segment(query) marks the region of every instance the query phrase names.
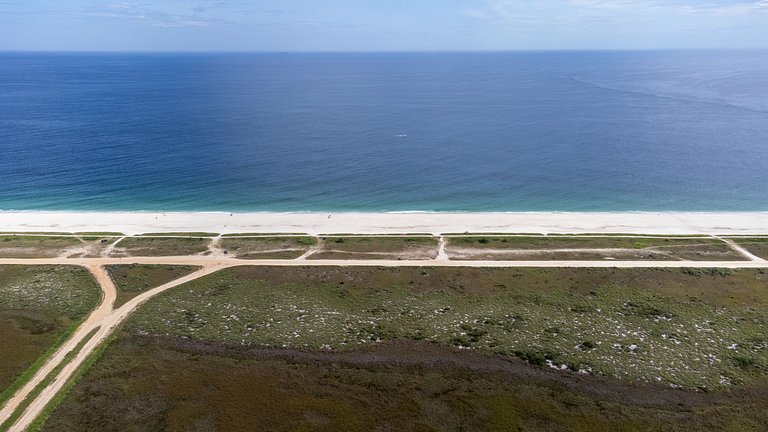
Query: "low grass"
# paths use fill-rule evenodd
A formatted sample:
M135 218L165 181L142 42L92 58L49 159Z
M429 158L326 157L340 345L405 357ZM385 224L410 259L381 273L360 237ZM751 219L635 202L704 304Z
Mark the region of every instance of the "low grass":
M55 257L61 254L68 249L82 245L81 241L74 237L57 237L35 236L11 235L0 236L0 257L33 258Z
M130 237L124 239L117 244L111 255L112 257L129 256L179 256L200 254L206 252L211 241L211 238L191 237Z
M447 238L449 244L480 248L489 248L500 247L530 249L588 248L617 248L640 249L651 247L668 247L706 244L708 245L715 244L728 246L723 242L713 238L681 238L659 237L621 237L613 236L599 237L577 236L454 236Z
M79 353L82 348L97 332L98 328L94 329L81 340L76 347L67 353L59 364L41 381L33 389L21 403L17 407L14 411L0 426L0 432L5 432L20 418L32 402L39 396L41 392L53 382L64 367Z
M105 266L108 272L117 289L117 296L114 304L114 308L118 308L134 297L150 289L164 284L196 271L200 267L192 266L162 265L145 265L133 264L131 265L111 265Z
M283 236L308 236L308 233L284 233L276 232L274 233L235 233L223 234L222 237L262 237Z
M656 385L638 385L605 378L570 374L529 366L521 361L415 341L385 342L349 353L242 347L199 342L187 339L138 336L122 333L72 390L41 428L45 431L100 431L216 430L225 431L263 430L366 431L374 430L581 431L700 431L764 430L768 425L768 386L744 388L733 392L706 393L675 390ZM37 431L44 416L29 430Z
M514 236L539 236L544 235L540 232L536 233L532 232L522 233L516 233L512 232L508 233L492 232L471 232L468 231L464 232L454 232L442 233L441 235L448 237L451 236Z
M319 251L311 255L308 259L429 259L437 257L438 240L431 236L328 236L321 237L322 246Z
M584 236L607 237L629 237L658 238L709 238L708 236L700 234L644 234L622 233L580 233L576 234L572 233L548 233L547 236L558 236L579 237Z
M267 236L263 237L236 237L222 238L218 246L227 251L231 256L244 259L292 259L300 256L310 249L309 248L317 244L317 238L309 236L276 236L270 237Z
M145 233L137 235L140 237L165 237L169 236L176 237L216 237L220 234L216 233L202 232L165 232L163 233Z
M75 321L83 317L97 305L101 296L101 291L90 273L81 267L73 266L40 266L0 265L0 306L3 310L40 312L57 316L70 322Z
M410 233L390 233L372 234L350 233L323 233L319 234L319 237L359 237L374 238L383 237L387 238L396 237L433 237L432 233L418 232L412 232Z
M0 365L12 365L23 359L30 359L37 355L36 359L19 374L15 378L0 394L0 406L11 397L33 376L58 349L63 343L71 337L79 326L81 322L73 322L65 329L53 343L49 343L46 351L39 355L40 349L45 345L37 346L39 341L29 335L14 331L13 327L19 324L12 321L6 323L1 321L4 329L0 330L0 338L8 348L0 356ZM12 372L11 368L3 372ZM3 377L6 382L7 377Z
M535 233L530 232L526 233L517 233L511 232L507 233L497 232L467 232L457 233L444 233L441 235L456 237L477 236L506 237L518 236L531 237L543 236L552 237L557 237L561 236L566 237L631 237L662 238L707 238L708 236L701 234L647 234L625 233L547 233L545 234L541 232Z
M176 288L146 303L125 325L133 333L186 337L218 342L306 349L355 349L387 340L413 339L527 359L532 362L630 380L694 388L724 388L765 379L768 362L768 338L764 330L768 308L768 270L673 269L669 270L627 269L326 268L247 268L227 269ZM747 366L741 357L752 359Z
M42 430L120 431L125 430L375 430L527 430L531 431L764 430L768 427L768 339L764 331L768 309L768 271L713 269L586 269L358 268L310 267L242 267L227 269L180 286L153 298L129 318L114 341L75 386L43 425Z
M768 237L731 237L730 239L734 241L738 244L746 249L751 253L759 257L764 259L768 259Z
M35 231L0 231L0 235L4 236L33 235L56 236L71 236L75 235L74 233L64 232L47 232L43 231L39 232Z
M34 374L44 362L71 334L88 313L98 305L101 292L94 279L84 268L65 266L0 266L0 339L4 342L0 354L0 403L6 400Z
M72 236L39 236L8 235L0 237L0 257L11 258L45 258L61 256L91 257L98 256L102 250L115 241L117 237L89 236L78 237Z
M603 259L607 258L637 260L744 260L742 256L720 240L711 238L659 237L619 237L549 236L453 236L447 238L446 251L452 259L517 259L522 260L541 259L566 260Z

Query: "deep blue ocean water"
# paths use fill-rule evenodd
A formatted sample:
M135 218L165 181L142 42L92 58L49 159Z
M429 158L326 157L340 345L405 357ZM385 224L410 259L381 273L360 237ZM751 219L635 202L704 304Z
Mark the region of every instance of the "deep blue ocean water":
M326 211L545 211L768 210L768 52L671 51L667 52L588 52L413 54L66 54L0 53L0 209L115 210Z

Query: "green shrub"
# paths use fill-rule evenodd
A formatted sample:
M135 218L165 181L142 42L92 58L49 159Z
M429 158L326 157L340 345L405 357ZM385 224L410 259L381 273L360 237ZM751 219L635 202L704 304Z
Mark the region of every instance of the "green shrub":
M589 350L597 348L595 342L588 340L583 342L582 341L581 345L583 348Z
M734 362L740 367L744 368L748 368L755 365L756 361L753 357L744 355L735 355L733 358Z

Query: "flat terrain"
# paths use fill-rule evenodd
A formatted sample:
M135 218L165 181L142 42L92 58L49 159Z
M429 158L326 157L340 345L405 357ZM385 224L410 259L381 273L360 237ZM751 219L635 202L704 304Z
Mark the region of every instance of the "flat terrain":
M137 236L158 237L206 237L211 238L216 237L220 234L215 233L205 232L160 232L156 233L142 233Z
M28 235L0 235L0 257L33 258L62 257L97 257L110 244L117 240L117 237L79 236L50 236Z
M696 236L578 235L494 235L486 234L433 236L421 234L403 235L270 235L236 234L221 236L210 233L160 233L126 237L104 237L75 235L25 234L0 236L0 257L29 258L65 257L80 258L177 257L199 255L256 260L262 259L357 260L400 260L515 261L714 261L721 262L754 260L756 256L749 256L751 249L758 256L768 256L768 238L738 238L723 240L719 238ZM744 249L740 249L737 243L745 243Z
M308 259L405 259L410 260L433 259L437 256L438 242L436 238L431 236L415 236L325 236L321 237L322 244L320 250L309 256Z
M712 261L745 260L744 256L731 248L723 241L711 238L668 237L567 236L446 236L446 252L452 259L469 260L499 259L508 260L592 260L603 259L626 260L679 260Z
M373 424L401 430L517 430L749 430L768 427L768 340L764 331L768 309L768 270L608 269L357 268L309 267L235 267L209 275L166 292L144 304L124 325L122 334L46 423L47 430L172 430L298 430L370 430Z
M141 293L158 286L181 277L199 269L199 267L193 266L151 265L144 265L135 264L131 265L115 265L105 266L108 272L117 289L117 295L114 304L114 308L118 308L128 301Z
M203 237L127 237L117 243L110 255L111 257L140 256L178 256L202 254L208 251L212 239Z
M2 345L0 352L0 393L12 384L16 378L26 370L42 355L72 330L72 326L85 317L98 303L100 296L100 291L91 275L83 268L71 266L4 266L0 267L0 338Z
M107 233L48 235L4 235L21 244L22 258L0 258L7 267L32 265L57 268L72 264L87 267L103 290L103 300L81 325L53 355L42 354L13 389L18 389L0 411L0 421L19 432L46 418L78 381L104 353L100 344L120 328L116 344L126 342L134 351L153 344L161 356L171 352L238 360L245 378L253 371L274 369L281 387L263 386L278 398L264 410L289 413L275 429L317 428L356 429L387 417L404 429L455 429L471 423L474 429L573 429L642 430L666 423L682 429L765 430L768 347L765 328L768 263L745 246L763 242L758 236L720 237L713 236L456 234L448 236L416 234L384 235L218 235L204 232L112 237ZM234 411L214 405L200 416L183 408L194 397L174 393L177 389L228 381L230 369L194 367L171 355L167 363L200 374L189 382L177 382L177 373L152 365L154 393L135 395L163 412L140 421L162 421L165 429L211 429L211 425L254 425L270 414L248 415L248 398ZM28 313L0 310L11 331L34 333L49 326L43 319ZM127 390L134 372L144 365L122 359L114 368L118 394ZM552 384L549 398L521 397L520 377L557 377L527 385L530 390ZM53 421L80 422L80 426L63 428L88 431L102 420L92 416L60 417ZM662 407L647 396L677 394ZM584 412L572 411L568 391L586 407ZM338 380L368 369L368 378L351 382ZM117 413L115 429L137 429ZM494 409L486 391L495 392L503 409ZM617 411L592 412L610 402ZM204 385L194 395L220 392ZM308 408L301 401L320 401L325 405ZM478 387L476 381L492 382L496 387ZM460 396L444 407L445 395ZM12 257L20 251L17 244L7 249ZM406 382L413 384L406 393L397 384ZM168 423L171 414L182 416L178 423ZM298 388L283 394L285 382ZM102 389L95 394L114 394L115 389ZM94 408L75 403L75 410Z
M248 259L292 259L297 258L307 252L310 248L318 243L317 238L308 236L271 236L251 237L234 236L222 238L218 245L219 248L225 250L228 254L237 258Z
M768 337L764 330L768 313L768 270L634 269L585 269L377 268L308 267L286 268L239 267L226 269L159 296L140 308L125 326L130 332L199 338L210 341L314 349L350 349L392 339L416 339L531 359L540 363L550 359L554 366L641 381L665 383L690 388L719 388L763 378L768 362Z
M651 431L735 431L762 430L768 423L768 385L744 388L734 392L694 393L656 385L639 385L606 378L572 374L528 365L521 361L423 342L403 340L372 345L350 352L315 351L234 346L181 339L122 334L45 423L44 431L156 431L209 430L230 431L258 430L377 431L403 430L552 431Z

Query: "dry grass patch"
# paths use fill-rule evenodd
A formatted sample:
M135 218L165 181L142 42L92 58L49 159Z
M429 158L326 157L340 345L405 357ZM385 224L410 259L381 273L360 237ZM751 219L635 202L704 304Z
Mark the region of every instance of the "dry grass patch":
M319 251L311 255L308 259L398 259L409 260L432 259L437 256L438 241L435 237L429 236L329 236L321 238L322 244Z
M84 257L99 256L101 251L116 240L117 238L92 236L86 237L62 236L36 236L14 235L2 235L0 239L0 257L9 258L48 258L61 256L74 257Z
M179 256L203 254L208 251L209 245L212 240L209 238L185 237L181 238L171 237L129 237L119 241L110 256L114 257L129 256Z
M144 305L126 324L126 329L141 334L177 336L228 343L312 349L350 350L380 342L403 339L427 340L442 344L524 358L533 363L644 382L709 389L742 385L765 379L768 368L768 338L764 330L768 313L768 270L639 269L570 269L378 268L309 267L249 267L226 269L166 292Z
M99 302L101 291L88 271L79 267L61 266L0 266L0 340L2 344L0 351L0 392L12 385L18 377L29 374L25 372L35 361L72 330ZM10 395L3 393L2 399Z
M705 430L709 431L760 430L768 428L767 385L737 391L707 394L675 390L654 385L638 385L605 378L564 374L527 365L521 361L420 342L389 342L346 353L228 346L182 339L122 335L79 383L48 420L43 430L113 431L204 430L236 431L257 430L369 431L373 430L582 431Z
M244 259L293 259L302 255L317 244L317 238L308 236L266 236L262 237L234 237L222 238L218 246L232 256Z
M150 289L167 283L198 270L200 267L192 266L160 265L148 265L133 264L129 265L111 265L105 266L108 272L117 289L117 297L114 304L114 308L118 308L131 299L140 294Z
M270 233L234 233L222 234L222 237L266 237L283 236L281 237L288 236L310 236L306 233L301 233L279 232L274 232Z
M215 237L219 235L218 233L198 232L163 232L161 233L145 233L136 235L139 237L183 237L209 237L207 238Z
M446 252L452 259L467 260L501 259L506 260L600 260L605 259L628 260L670 260L721 261L744 260L743 256L729 247L725 242L711 238L663 237L618 237L614 236L598 237L574 236L452 236L446 238Z

